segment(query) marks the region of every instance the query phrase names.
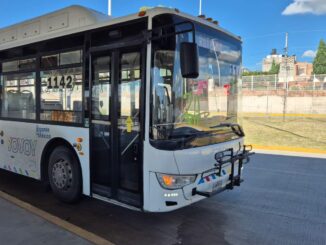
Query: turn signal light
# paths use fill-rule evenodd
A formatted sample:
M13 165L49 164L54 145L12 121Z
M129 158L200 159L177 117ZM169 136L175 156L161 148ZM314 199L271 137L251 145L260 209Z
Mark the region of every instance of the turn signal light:
M146 15L146 11L140 11L138 14L139 17L142 17Z
M165 185L170 187L170 185L171 187L174 181L172 180L174 180L172 176L164 175L162 175L162 179Z
M183 175L173 175L157 173L156 172L157 178L159 182L163 188L171 190L176 189L180 189L187 185L191 184L195 181L197 176L195 175L187 175L189 176Z

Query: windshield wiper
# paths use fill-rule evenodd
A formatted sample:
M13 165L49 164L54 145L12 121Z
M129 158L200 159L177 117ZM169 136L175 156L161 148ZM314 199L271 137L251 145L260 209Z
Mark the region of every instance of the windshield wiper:
M201 131L194 133L190 134L190 133L182 135L183 136L179 135L181 137L178 139L183 139L183 146L187 146L185 145L188 144L195 140L195 139L200 138L206 136L210 136L211 134L211 132L206 132ZM175 138L173 139L177 139L179 138Z
M212 129L226 127L231 128L234 133L240 137L244 137L245 135L245 134L242 129L240 125L235 123L221 123L215 126L209 127Z
M185 133L173 134L169 136L173 138L186 138L187 140L195 138L202 136L210 135L211 134L210 132L198 131L199 132L189 133L190 132Z

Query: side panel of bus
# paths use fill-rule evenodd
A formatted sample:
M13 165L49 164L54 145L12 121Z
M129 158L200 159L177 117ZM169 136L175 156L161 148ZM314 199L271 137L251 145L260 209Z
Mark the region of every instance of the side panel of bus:
M83 194L90 195L90 182L89 159L89 130L86 128L70 127L66 126L50 125L31 123L7 121L0 121L0 168L22 175L37 179L41 179L41 159L45 146L51 141L60 138L68 142L75 150L81 164L83 185ZM82 142L78 143L76 138L81 138Z

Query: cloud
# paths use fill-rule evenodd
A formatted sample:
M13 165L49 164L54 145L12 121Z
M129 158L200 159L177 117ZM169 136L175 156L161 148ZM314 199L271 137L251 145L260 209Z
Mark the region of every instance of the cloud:
M306 14L310 14L321 15L326 14L326 0L293 0L293 3L292 3L286 7L282 13L284 15Z
M315 58L316 57L316 53L318 52L312 50L308 50L303 53L302 57L307 58Z

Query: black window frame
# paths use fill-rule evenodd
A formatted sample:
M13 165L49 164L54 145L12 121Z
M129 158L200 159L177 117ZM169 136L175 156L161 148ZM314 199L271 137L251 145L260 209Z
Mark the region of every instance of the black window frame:
M89 32L84 32L65 36L64 36L27 45L0 51L0 57L2 53L5 58L0 60L0 77L4 75L22 74L31 72L35 72L35 104L36 108L35 113L35 119L27 119L7 117L1 117L2 107L2 98L3 88L0 84L0 120L8 121L32 123L36 123L48 125L52 125L76 127L88 127L85 123L85 111L86 107L85 98L85 87L89 88L87 84L88 80L85 75L87 66L85 58L88 52L86 48L86 37ZM41 110L41 71L46 71L50 70L74 68L76 67L81 68L82 82L82 90L81 99L82 103L81 118L81 122L70 122L46 120L40 120ZM81 52L81 63L79 63L53 67L46 69L41 69L41 57L46 56L74 51L78 51L79 49ZM31 58L36 58L36 65L35 69L28 69L16 71L2 72L2 63L19 60L33 59ZM48 42L54 42L59 39L61 43L65 39L74 39L79 36L83 38L82 44L76 45L70 45L71 47L67 48L60 46L49 51L44 50ZM23 54L27 52L31 54Z
M15 57L8 59L1 60L0 65L0 78L1 80L3 76L18 75L30 73L34 73L35 75L34 79L35 79L34 85L35 93L35 119L23 118L10 117L6 116L6 117L2 116L3 91L5 87L4 88L2 82L0 85L0 120L16 121L29 122L33 122L37 121L38 117L38 112L37 108L38 100L38 94L37 90L38 82L38 76L37 71L38 63L38 59L37 55L29 55L27 56ZM36 65L35 69L20 69L16 71L2 72L2 64L8 62L25 60L29 60L27 59L35 59Z
M206 25L196 20L176 14L170 13L162 13L164 14L159 14L152 17L153 29L157 28L154 23L155 19L158 19L162 17L170 17L172 21L172 24L177 24L187 22L194 24L194 28L195 36L198 29L205 29L209 31L217 33L230 41L240 44L241 56L242 60L242 41L240 38L238 39L234 36L220 29L216 29L210 25ZM222 142L205 145L192 147L185 147L177 142L170 141L170 145L168 140L160 140L154 139L153 135L152 126L153 125L152 110L153 108L150 107L149 116L149 133L148 135L150 144L155 148L161 150L172 151L181 150L206 146L222 143L230 142L235 139L226 140ZM149 97L150 105L154 104L153 103L153 93L152 95L153 87L153 78L152 69L154 66L154 53L155 41L160 40L158 39L156 40L152 40L151 52L150 83L150 93ZM161 27L170 27L165 23L161 23Z
M148 41L146 34L148 30L148 16L136 19L130 21L126 21L115 24L66 35L12 48L0 50L0 63L20 59L37 58L37 64L36 69L31 70L36 73L36 120L23 119L5 118L0 116L0 120L36 123L48 125L52 125L89 128L91 123L91 84L89 76L90 72L90 61L89 56L92 48L95 49L99 47L103 47L107 45L111 47L116 46L118 47L127 45L131 42L136 40L144 42ZM82 123L77 123L40 120L40 95L41 88L40 71L53 70L58 67L41 68L41 57L52 55L62 52L62 53L66 52L80 50L82 50L82 58L79 67L82 67L82 79L83 83L82 90ZM120 29L121 27L126 29L121 33L128 33L127 38L121 36L110 38L104 38L103 40L97 41L97 35L116 29ZM145 24L145 32L137 33L130 38L129 35L130 29L127 28L136 23ZM62 69L76 67L77 64L61 66ZM0 77L2 74L0 64ZM145 137L144 128L143 129L143 137ZM0 108L2 102L0 97ZM141 119L145 122L145 118ZM143 116L145 117L145 112Z
M83 46L75 46L77 47L67 49L57 50L58 51L44 52L40 53L40 71L54 70L57 69L73 68L76 66L83 66L84 51ZM51 56L58 55L60 61L61 54L66 53L73 52L75 51L81 51L81 61L80 63L76 63L64 65L60 65L60 64L56 66L46 67L47 68L42 67L42 58L47 56Z
M62 49L49 52L43 52L39 54L39 101L38 120L41 123L59 125L72 126L70 125L77 126L83 126L85 119L85 95L84 97L85 89L85 66L84 62L85 52L84 46L77 46L72 48L66 49ZM75 112L72 110L43 110L41 107L41 90L42 86L41 77L41 72L48 71L60 70L69 69L73 68L81 68L82 82L81 100L82 104L82 110L80 111L81 115L81 122L71 122L51 120L45 120L41 119L41 115L42 111L48 111L71 112ZM59 65L46 68L42 68L41 60L43 56L59 55L59 59L61 53L73 52L74 51L81 51L81 63L77 63L65 65Z

